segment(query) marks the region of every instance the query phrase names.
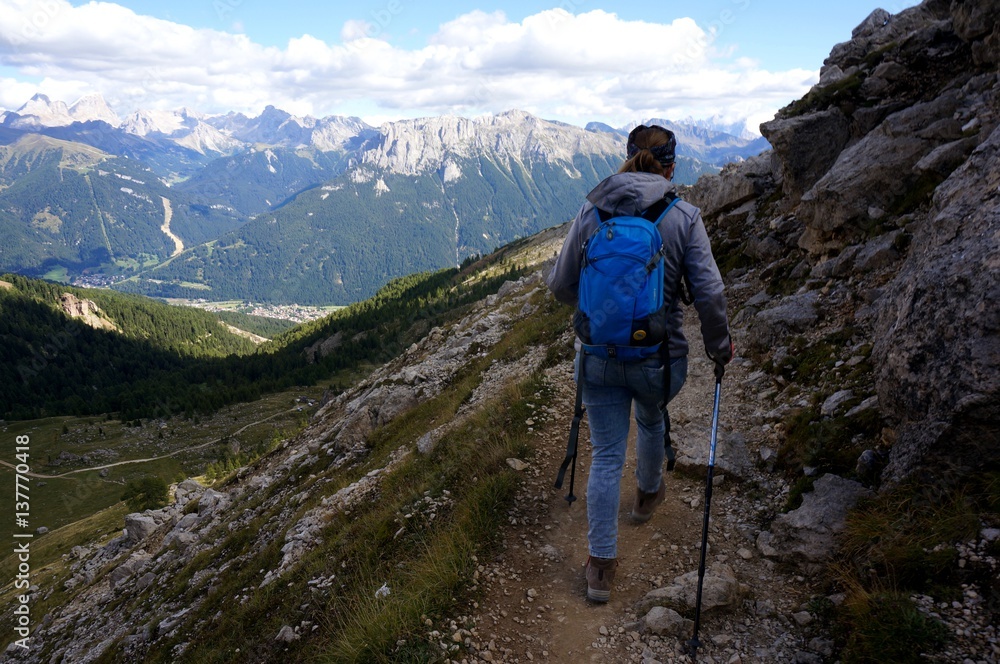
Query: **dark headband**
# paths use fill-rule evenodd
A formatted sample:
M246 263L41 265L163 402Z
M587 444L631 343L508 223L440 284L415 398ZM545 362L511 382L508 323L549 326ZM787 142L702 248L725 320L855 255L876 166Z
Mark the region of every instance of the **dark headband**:
M674 134L669 130L658 125L653 125L648 127L644 125L639 125L630 132L627 143L627 158L630 159L636 155L641 149L646 149L650 151L659 163L663 166L667 166L675 161L676 140ZM636 136L641 132L649 129L659 130L666 133L668 137L667 142L662 145L653 147L643 148L638 147L635 143Z

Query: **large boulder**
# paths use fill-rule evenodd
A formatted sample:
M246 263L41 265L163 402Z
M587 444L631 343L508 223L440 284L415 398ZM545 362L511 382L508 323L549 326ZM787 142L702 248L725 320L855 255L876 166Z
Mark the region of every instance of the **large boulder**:
M702 176L685 194L685 198L694 205L700 208L703 216L709 218L721 212L726 212L758 197L764 190L772 175L772 158L770 154L764 153L740 163L729 164L717 175Z
M761 133L773 146L771 157L774 161L774 169L779 175L785 195L795 202L827 172L847 145L851 137L849 120L839 108L831 108L823 111L794 117L777 118L760 126Z
M213 489L207 489L202 495L199 501L198 508L198 512L199 516L207 516L219 511L225 510L231 500L227 494L218 492Z
M750 323L747 339L748 346L762 351L771 349L792 334L802 332L814 326L820 318L818 293L811 291L786 297L773 306L758 313Z
M703 478L707 471L711 447L711 434L709 429L694 426L689 424L678 431L674 441L676 452L676 470L682 473ZM748 479L751 475L753 466L747 446L746 438L740 432L720 432L717 441L715 464L715 470L717 477L722 474L741 479Z
M157 530L159 525L152 517L138 513L132 513L125 516L125 529L126 541L130 544L135 544L144 540Z
M699 577L697 569L675 578L671 584L648 592L635 606L636 612L641 614L649 611L655 607L665 607L683 611L696 609ZM733 570L730 566L722 563L716 563L707 568L703 581L701 611L708 612L717 608L734 606L739 599L740 587Z
M797 509L778 516L772 524L771 530L762 532L758 538L758 547L765 556L796 564L808 572L820 571L836 548L837 537L844 530L848 511L863 497L872 493L859 483L828 473L815 481L812 491L804 494L801 506Z
M1000 127L935 192L933 209L915 229L909 254L896 278L888 285L877 323L873 356L879 368L878 389L880 403L894 405L889 415L897 421L897 438L887 470L887 479L898 482L918 470L934 474L1000 465L1000 198Z

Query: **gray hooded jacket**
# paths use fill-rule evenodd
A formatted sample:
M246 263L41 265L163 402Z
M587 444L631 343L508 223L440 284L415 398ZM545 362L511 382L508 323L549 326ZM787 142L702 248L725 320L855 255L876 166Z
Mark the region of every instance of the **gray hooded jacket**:
M728 354L730 342L723 282L711 250L711 246L699 209L683 201L678 201L659 224L665 250L665 291L668 302L674 297L669 309L669 352L671 358L686 356L689 346L682 332L683 312L674 284L679 284L683 274L688 277L706 349L710 355ZM558 300L571 305L577 305L579 280L584 246L600 223L594 206L618 216L636 216L674 190L674 185L662 176L648 173L618 173L604 180L591 191L572 224L555 265L547 280L548 286Z

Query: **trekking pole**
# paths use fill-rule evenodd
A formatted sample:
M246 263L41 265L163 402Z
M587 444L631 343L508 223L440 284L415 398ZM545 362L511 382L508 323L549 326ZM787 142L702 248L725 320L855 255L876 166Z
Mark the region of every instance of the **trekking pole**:
M566 455L560 467L554 487L558 489L562 488L566 469L571 468L569 492L565 499L571 504L577 499L573 492L575 479L576 462L578 453L578 442L580 426L585 410L582 401L583 365L583 353L578 357L579 369L579 375L577 379L577 385L574 416L572 421Z
M716 362L715 375L716 376L709 460L708 465L707 484L700 558L693 637L688 643L690 653L692 661L696 661L697 650L701 644L698 638L702 598L703 584L705 573L706 557L710 510L714 475L714 471L721 393L721 383L725 368L723 364Z

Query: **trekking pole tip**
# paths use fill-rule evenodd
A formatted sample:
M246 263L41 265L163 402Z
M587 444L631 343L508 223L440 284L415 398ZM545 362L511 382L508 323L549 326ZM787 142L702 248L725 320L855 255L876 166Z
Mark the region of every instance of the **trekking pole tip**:
M686 644L686 653L690 656L692 661L696 661L697 651L701 644L696 635L690 640Z

